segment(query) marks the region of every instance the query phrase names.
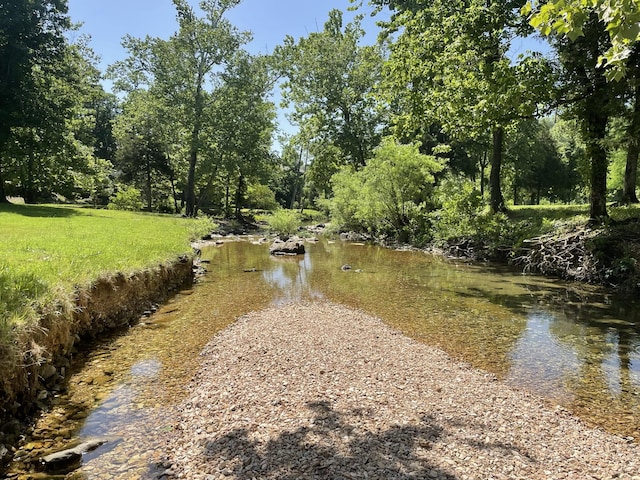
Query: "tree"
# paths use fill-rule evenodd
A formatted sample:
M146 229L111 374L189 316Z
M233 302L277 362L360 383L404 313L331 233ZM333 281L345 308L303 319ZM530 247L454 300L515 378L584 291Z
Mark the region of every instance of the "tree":
M334 196L331 202L332 216L340 226L351 228L364 228L375 233L390 233L401 236L408 234L407 227L419 217L432 192L436 174L444 168L443 162L430 155L420 154L418 144L403 145L388 136L375 151L374 156L364 168L354 173L353 166L347 166L333 176Z
M623 108L619 101L624 85L614 82L607 82L604 69L598 67L598 58L610 47L609 36L594 12L583 26L583 35L573 40L560 36L552 39L563 69L561 79L563 93L561 101L565 105L564 114L578 120L589 161L590 173L590 217L592 222L600 222L608 217L606 202L607 186L608 153L605 142L609 121L613 113Z
M239 50L229 62L225 71L220 74L220 81L209 110L206 112L207 120L203 127L203 135L206 140L205 150L208 157L202 165L201 176L214 180L218 175L225 178L225 213L230 214L231 192L234 191L235 216L240 218L240 210L244 205L248 184L267 182L273 168L273 157L270 151L275 125L275 106L267 98L273 84L265 57L251 55ZM204 188L212 186L212 181L207 181ZM201 200L206 197L203 193Z
M627 74L626 66L627 60L631 57L635 43L640 39L640 4L635 0L557 0L549 1L529 0L522 11L525 15L529 15L531 24L545 35L557 34L566 36L573 41L580 37L585 35L585 29L589 23L596 21L600 24L600 29L608 33L609 40L607 49L601 52L597 58L597 67L605 65L609 67L605 73L608 78L619 80Z
M627 82L631 91L631 106L629 110L630 119L627 131L627 150L624 179L621 200L624 204L639 203L636 191L637 181L638 159L640 152L640 46L635 45L628 64Z
M121 113L117 118L115 124L115 134L118 141L117 164L126 182L134 181L143 185L142 189L146 198L146 207L148 211L153 211L153 187L158 184L156 176L163 176L169 179L173 179L173 173L168 156L168 136L166 132L167 126L163 121L162 110L153 96L144 90L130 93L125 102Z
M226 12L239 4L241 0L204 0L199 3L205 17L199 18L186 0L173 0L177 13L179 29L169 40L148 37L142 40L129 37L125 38L124 45L129 52L129 58L112 66L111 73L118 78L115 86L124 91L132 91L146 86L166 104L174 109L176 127L187 134L188 158L186 197L186 215L196 216L196 170L203 143L201 136L208 106L212 99L215 79L219 73L220 67L225 65L239 48L250 39L250 34L237 31L225 17Z
M5 189L7 148L15 128L30 128L34 123L40 123L41 115L31 107L37 102L37 96L43 94L42 83L59 67L66 50L66 40L63 33L70 27L65 0L0 0L0 202L7 202ZM25 115L25 110L31 113Z
M504 148L505 130L513 127L520 119L533 117L552 93L553 77L549 63L539 55L523 56L514 63L507 56L511 38L527 31L518 12L525 1L449 0L416 0L408 3L391 0L372 0L373 4L380 6L387 5L394 11L391 21L385 25L385 35L397 35L390 47L391 53L385 65L382 91L386 93L389 102L400 102L402 109L400 115L393 120L411 131L420 131L425 124L438 123L452 139L480 139L490 131L491 139L490 205L493 212L506 210L500 182Z
M284 102L293 104L294 108L291 118L305 130L309 141L317 140L334 145L341 151L345 162L360 167L364 166L381 138L380 126L384 117L375 101L373 94L374 87L379 78L382 61L382 55L378 46L360 46L359 42L364 33L360 25L361 18L357 17L353 22L343 26L342 12L333 9L322 31L312 33L296 42L292 37L287 37L283 46L277 48L274 55L281 71L287 78L283 90Z
M104 92L99 84L99 72L95 66L93 55L82 37L77 43L65 45L57 62L52 61L44 68L39 65L33 67L29 78L30 88L28 101L24 102L21 113L22 124L14 126L10 131L11 142L7 143L3 152L3 162L5 178L11 181L12 192L23 196L26 202L31 203L44 199L48 200L53 192L69 197L74 195L74 170L81 171L89 160L84 147L94 145L95 113L91 103Z
M514 204L539 204L542 198L554 201L568 198L567 190L571 190L568 184L570 176L567 165L563 163L551 135L552 124L548 119L542 120L531 120L521 123L518 129L513 132L507 142L506 158L513 170L513 176L511 183ZM524 198L524 194L528 194L528 198Z

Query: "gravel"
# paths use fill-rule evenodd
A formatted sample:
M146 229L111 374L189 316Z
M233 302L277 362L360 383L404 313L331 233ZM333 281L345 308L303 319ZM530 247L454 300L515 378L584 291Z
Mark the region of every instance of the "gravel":
M561 408L547 404L539 397L502 385L495 377L454 360L441 351L408 338L370 315L338 305L323 302L279 306L245 316L212 339L202 353L203 365L191 383L189 397L180 408L169 444L170 477L194 479L491 479L640 479L640 447L630 440L590 428Z

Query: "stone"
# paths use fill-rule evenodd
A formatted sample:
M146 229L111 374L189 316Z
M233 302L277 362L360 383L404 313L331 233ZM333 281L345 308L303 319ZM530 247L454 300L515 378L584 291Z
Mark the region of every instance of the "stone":
M68 473L78 468L82 459L82 455L92 451L107 443L117 442L121 440L119 437L103 437L105 438L90 439L75 447L45 456L40 459L41 466L46 471L52 473Z
M43 366L42 366L40 370L40 376L43 380L47 380L56 374L57 372L56 368L52 365L51 364L47 364Z
M298 238L296 237L292 237L285 241L278 238L274 240L274 241L270 248L270 255L300 255L305 253L305 247L303 242Z

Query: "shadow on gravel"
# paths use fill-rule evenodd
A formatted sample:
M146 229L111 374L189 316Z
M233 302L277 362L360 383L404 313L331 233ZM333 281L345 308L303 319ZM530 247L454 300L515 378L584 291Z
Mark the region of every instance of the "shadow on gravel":
M203 454L221 467L226 476L237 479L268 478L287 480L302 479L349 479L360 478L394 480L440 479L445 480L457 480L455 476L429 464L417 453L428 449L442 437L443 429L429 416L424 416L419 423L405 426L394 426L378 433L368 432L364 434L358 432L357 419L369 416L371 412L357 410L343 414L333 409L329 403L324 401L307 404L314 413L313 426L282 433L276 439L263 443L250 440L247 429L237 429L205 445ZM346 422L347 416L353 425Z

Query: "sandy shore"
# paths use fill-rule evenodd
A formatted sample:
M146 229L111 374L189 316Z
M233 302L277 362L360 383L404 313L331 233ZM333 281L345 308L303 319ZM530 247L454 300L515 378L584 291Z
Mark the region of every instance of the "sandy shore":
M625 439L589 428L562 409L547 406L541 399L501 384L493 376L454 361L443 352L409 339L371 316L331 303L280 306L246 316L214 338L203 352L203 365L190 386L190 396L180 410L169 442L170 476L192 479L514 479L640 479L640 446Z

